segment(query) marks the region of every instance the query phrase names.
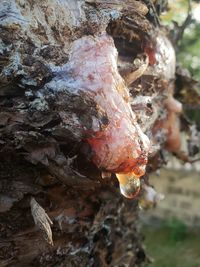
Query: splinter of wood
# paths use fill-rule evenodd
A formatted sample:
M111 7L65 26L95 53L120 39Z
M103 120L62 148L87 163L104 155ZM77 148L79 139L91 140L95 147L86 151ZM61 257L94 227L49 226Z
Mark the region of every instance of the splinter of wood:
M127 86L128 86L143 75L147 68L149 63L149 60L147 56L144 60L136 59L134 62L135 66L136 64L137 70L134 71L130 73L125 77L124 78L126 82Z
M43 208L39 205L35 199L36 198L31 197L30 206L31 204L31 212L36 226L42 231L44 238L47 242L49 244L53 246L52 232L50 224L51 226L53 223Z

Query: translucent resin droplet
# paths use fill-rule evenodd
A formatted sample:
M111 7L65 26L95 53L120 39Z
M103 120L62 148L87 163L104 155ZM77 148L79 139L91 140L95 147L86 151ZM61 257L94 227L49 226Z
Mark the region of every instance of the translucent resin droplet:
M136 197L140 190L140 178L136 176L132 173L127 173L129 174L116 174L117 177L120 185L120 190L121 194L127 198L132 198Z

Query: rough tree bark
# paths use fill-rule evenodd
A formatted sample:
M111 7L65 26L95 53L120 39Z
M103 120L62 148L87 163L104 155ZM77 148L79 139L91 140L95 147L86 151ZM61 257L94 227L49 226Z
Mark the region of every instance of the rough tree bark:
M73 61L84 42L94 48L104 38L109 38L111 47L116 47L118 52L118 70L121 76L117 73L119 80L124 78L126 85L130 84L128 94L140 130L136 130L134 138L141 141L139 131L147 134L153 144L152 148L144 153L149 155L148 172L158 167L162 162L161 148L165 147L174 152L180 145L173 141L179 137L170 135L169 126L162 121L167 113L167 120L175 123L175 135L179 130L177 115L181 109L173 98L174 62L167 53L172 47L159 26L159 21L151 2L134 1L72 0L47 0L37 1L9 0L0 2L0 145L0 266L143 266L147 260L137 228L137 200L128 200L120 195L118 182L111 168L101 168L93 158L92 144L90 130L96 128L102 130L112 124L111 116L104 105L99 108L99 102L83 88L75 94L77 87L82 85L91 53L84 49L84 63L81 55ZM73 85L80 75L81 80L79 85ZM102 50L95 51L97 59ZM104 68L98 74L103 76ZM79 41L80 45L72 54ZM102 180L101 175L109 177ZM92 80L92 75L85 78ZM79 68L77 75L75 68ZM123 93L127 93L123 86Z

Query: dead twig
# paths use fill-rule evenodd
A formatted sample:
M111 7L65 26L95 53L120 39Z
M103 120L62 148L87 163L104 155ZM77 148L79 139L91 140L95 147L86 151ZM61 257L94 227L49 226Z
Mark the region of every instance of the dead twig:
M175 33L173 39L173 41L174 45L179 44L180 40L182 40L185 30L191 23L192 21L192 15L191 0L188 0L188 9L187 16L185 20L181 26L178 25L177 22L174 22L175 28Z

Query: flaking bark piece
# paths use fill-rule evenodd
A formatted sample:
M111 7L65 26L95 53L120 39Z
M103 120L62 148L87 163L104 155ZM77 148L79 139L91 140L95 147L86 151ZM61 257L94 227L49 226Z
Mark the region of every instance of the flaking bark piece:
M133 12L133 11L145 16L148 12L149 11L147 6L142 2L130 0L119 1L119 0L110 1L100 0L85 0L86 3L89 4L106 9L111 9L117 10L121 12L126 12L130 13Z
M45 211L37 202L35 199L35 198L32 197L30 202L31 208L31 212L36 226L42 231L44 238L47 242L49 244L53 246L52 232L50 224L51 226L53 223L46 212Z

